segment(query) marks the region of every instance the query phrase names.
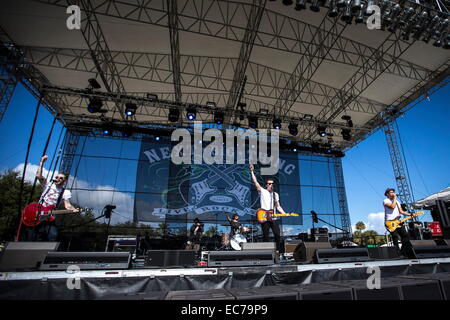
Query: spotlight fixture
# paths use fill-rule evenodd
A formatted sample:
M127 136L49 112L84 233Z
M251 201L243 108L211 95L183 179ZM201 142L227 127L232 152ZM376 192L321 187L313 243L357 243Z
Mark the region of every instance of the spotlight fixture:
M180 110L177 108L171 108L169 112L168 119L171 122L178 122L180 114Z
M296 0L295 10L299 11L305 9L306 9L306 0Z
M196 109L194 107L190 106L186 109L186 116L188 120L192 120L191 121L196 119Z
M320 6L319 1L321 0L313 0L311 1L310 10L314 12L319 12L320 10Z
M341 132L342 136L345 141L351 141L352 137L351 134L351 130L349 129L342 129Z
M124 127L121 131L123 137L131 137L133 135L134 131L132 127L130 126L126 126L128 127Z
M147 94L147 99L151 100L152 101L158 101L158 96L156 94L148 93Z
M337 17L339 13L338 10L337 3L336 5L336 0L330 0L329 5L328 17L333 18Z
M108 123L107 123L102 126L102 131L104 135L108 135L108 136L112 135L113 129L112 129L110 124Z
M273 127L274 129L279 130L280 130L282 126L281 125L281 120L279 119L275 119L272 121Z
M349 127L353 127L353 123L351 119L351 116L348 115L344 115L340 118L343 120L347 121L347 124Z
M100 85L95 78L91 78L87 80L89 81L88 82L91 88L96 89L100 89L101 87Z
M217 124L222 124L224 120L224 113L220 111L221 112L216 112L214 115L214 122Z
M363 6L362 5L361 0L353 0L353 4L352 8L354 11L361 10Z
M103 105L103 103L101 99L96 97L91 97L93 98L89 98L89 101L87 109L89 113L105 113L108 111L102 109Z
M289 6L293 4L293 0L283 0L282 3L287 6Z
M290 123L288 127L289 131L290 134L294 136L296 136L298 133L298 124L294 123Z
M160 141L160 136L155 136L155 140L158 141Z
M351 21L353 17L352 14L352 9L351 2L352 1L348 0L345 3L345 7L341 17L341 20L347 23L347 24L351 24Z
M370 8L374 5L374 0L368 0L367 2L367 6L365 7L364 14L366 16L370 16L372 15L374 11Z
M322 137L323 137L327 136L326 129L326 127L322 126L318 126L317 129L317 133Z
M131 116L135 115L137 108L136 104L132 103L126 103L125 108L125 115L127 116Z
M248 124L250 128L255 129L258 127L258 118L253 116L249 116L248 119Z

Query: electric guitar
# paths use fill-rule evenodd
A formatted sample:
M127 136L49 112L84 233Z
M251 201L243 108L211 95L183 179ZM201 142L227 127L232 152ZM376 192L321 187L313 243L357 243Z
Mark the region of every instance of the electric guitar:
M35 227L44 221L54 221L55 219L54 214L62 214L74 212L71 210L54 210L55 206L52 205L48 206L44 206L38 203L31 203L25 207L22 211L22 223L26 226L31 227ZM93 210L87 208L85 209L78 209L82 212L88 212Z
M397 229L400 228L402 223L416 216L424 214L423 210L422 212L421 210L420 212L418 212L401 220L397 219L391 220L387 220L385 223L386 228L391 232L393 232Z
M267 221L271 221L272 219L272 217L289 216L299 216L299 214L297 213L276 214L275 212L275 215L272 208L272 210L258 209L256 212L257 219L259 223L263 223Z

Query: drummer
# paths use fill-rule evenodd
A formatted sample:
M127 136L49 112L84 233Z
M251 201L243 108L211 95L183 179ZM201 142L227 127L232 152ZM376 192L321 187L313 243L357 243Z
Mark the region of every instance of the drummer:
M239 215L234 213L231 219L227 216L226 216L228 221L230 222L231 227L231 231L230 235L231 237L237 233L239 233L241 228L241 225L239 221Z

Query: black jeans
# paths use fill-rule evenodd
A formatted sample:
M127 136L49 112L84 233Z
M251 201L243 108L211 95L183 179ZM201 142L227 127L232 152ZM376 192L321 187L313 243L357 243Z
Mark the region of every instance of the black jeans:
M404 225L392 232L391 233L392 238L394 246L398 247L399 249L399 239L401 240L402 246L400 253L404 256L408 257L409 258L415 258L409 234Z
M281 253L283 252L282 247L281 249L280 229L278 220L274 220L270 221L267 221L261 224L262 231L263 235L263 241L268 243L269 239L269 230L271 229L273 233L274 237L274 241L276 245L277 250Z
M52 242L57 241L58 233L58 229L54 222L49 222L43 221L38 226L34 227L26 227L24 231L24 241L50 241Z

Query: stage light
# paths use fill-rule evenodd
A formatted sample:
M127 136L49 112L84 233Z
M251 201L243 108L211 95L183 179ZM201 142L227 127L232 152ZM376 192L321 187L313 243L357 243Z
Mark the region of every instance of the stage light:
M317 133L322 137L323 137L327 136L326 129L326 127L322 126L318 126L317 129Z
M353 123L351 119L351 116L347 115L343 115L341 118L341 119L346 121L348 126L351 127L353 127Z
M347 23L347 24L351 24L352 17L352 10L351 1L349 0L347 2L346 0L345 7L343 13L341 17L341 20Z
M104 124L102 127L102 131L104 135L112 135L113 129L112 129L110 124Z
M305 9L306 9L306 0L296 0L295 10L299 11Z
M351 141L352 137L351 134L351 130L349 129L342 129L341 132L342 136L345 141Z
M169 112L168 119L171 122L178 122L180 114L180 110L176 108L171 108Z
M131 137L134 133L134 131L132 127L124 127L121 131L123 137Z
M282 126L281 125L281 120L277 119L275 119L272 121L273 127L274 129L279 130L280 130Z
M224 113L222 112L216 112L214 115L214 122L217 124L222 124L224 120Z
M253 116L249 116L248 119L248 124L250 128L255 129L258 127L258 118Z
M107 111L100 109L103 107L103 103L102 100L96 97L91 97L93 98L89 98L89 101L87 109L89 113L96 113L101 112L103 113Z
M364 13L362 9L360 9L355 17L355 24L364 23Z
M388 31L392 32L392 33L396 31L399 23L398 21L398 17L400 14L401 10L401 6L398 4L396 4L392 10L390 17L391 23L389 27L388 26Z
M147 94L147 99L151 100L152 101L158 101L158 96L156 94L148 93Z
M367 6L365 7L364 14L366 16L371 16L374 12L374 10L369 8L374 5L374 0L368 0L367 2Z
M289 131L290 134L294 136L296 136L298 133L298 124L294 123L290 123L288 127Z
M314 12L318 12L320 11L320 7L319 0L313 0L311 1L310 10Z
M216 103L212 101L208 101L206 104L207 107L212 108L216 108Z
M289 6L293 4L293 0L283 0L282 3L287 6Z
M361 10L363 6L362 5L361 0L353 0L353 4L352 8L354 11Z
M346 0L338 0L336 4L337 7L339 8L343 8L346 4Z
M136 104L132 103L126 103L125 108L125 115L127 116L131 116L135 115L137 108Z
M188 120L192 120L191 121L196 119L196 109L193 107L191 106L186 109L186 116Z
M160 141L160 136L156 136L155 139L156 141Z
M88 82L90 86L94 89L100 89L101 87L100 85L95 78L90 78L89 80L88 78Z
M328 17L333 18L334 18L338 16L338 11L336 3L336 0L330 0L329 5Z

